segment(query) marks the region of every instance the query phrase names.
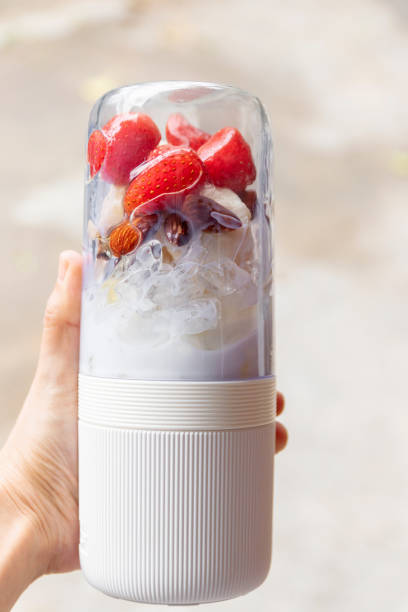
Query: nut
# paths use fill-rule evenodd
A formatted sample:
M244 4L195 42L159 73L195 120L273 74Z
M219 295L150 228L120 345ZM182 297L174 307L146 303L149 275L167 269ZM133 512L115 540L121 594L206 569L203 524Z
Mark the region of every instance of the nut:
M113 229L109 237L109 248L113 255L117 257L127 254L136 249L140 244L142 240L142 234L140 230L127 220Z
M228 230L237 229L242 226L241 220L232 212L212 199L201 195L193 194L189 194L185 199L182 206L182 210L186 217L190 219L194 227L198 229L218 232L222 230Z
M133 251L142 243L151 232L157 228L159 218L157 214L151 215L130 217L132 218L123 222L112 230L109 236L109 248L113 256L120 257Z
M191 237L191 230L188 221L176 213L172 213L165 218L164 225L164 231L168 241L172 244L176 246L182 246L188 243Z

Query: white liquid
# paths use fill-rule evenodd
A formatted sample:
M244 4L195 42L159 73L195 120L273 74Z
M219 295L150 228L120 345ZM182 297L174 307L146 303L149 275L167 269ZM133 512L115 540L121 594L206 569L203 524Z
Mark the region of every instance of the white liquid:
M203 350L182 339L175 339L157 347L139 346L134 343L118 342L113 333L109 332L102 336L98 333L88 333L86 339L81 342L81 372L93 376L135 379L182 380L229 380L254 377L258 376L257 336L255 332L241 341L217 350Z

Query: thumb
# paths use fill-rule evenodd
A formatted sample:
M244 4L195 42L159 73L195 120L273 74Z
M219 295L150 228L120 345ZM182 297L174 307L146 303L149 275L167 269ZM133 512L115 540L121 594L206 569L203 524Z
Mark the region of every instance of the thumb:
M58 382L67 380L67 373L71 372L75 380L78 368L79 335L81 300L82 258L76 251L65 251L60 254L59 262L58 275L55 286L48 300L44 317L43 330L38 369L38 374L47 376L51 375Z

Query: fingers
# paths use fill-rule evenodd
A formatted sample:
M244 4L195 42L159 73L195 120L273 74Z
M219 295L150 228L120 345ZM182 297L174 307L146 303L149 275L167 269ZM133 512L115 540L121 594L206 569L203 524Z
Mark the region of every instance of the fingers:
M288 441L288 433L286 429L282 423L278 422L276 423L275 444L275 452L278 453L283 450L286 446Z
M80 312L82 273L82 257L74 251L64 251L60 256L58 274L55 286L48 300L45 313L38 371L49 373L53 370L60 375L64 369L75 372L78 364Z
M285 405L285 400L284 395L280 392L278 390L277 394L276 403L277 403L276 410L277 415L279 415L283 412Z
M65 251L60 254L57 280L53 291L48 299L44 320L44 330L58 328L64 326L65 324L78 326L80 321L80 302L82 270L82 258L76 251Z
M288 433L286 428L282 423L276 422L275 447L275 452L278 453L283 450L286 446L288 441ZM276 400L277 404L276 409L277 415L279 415L283 412L285 405L285 399L282 393L278 391Z

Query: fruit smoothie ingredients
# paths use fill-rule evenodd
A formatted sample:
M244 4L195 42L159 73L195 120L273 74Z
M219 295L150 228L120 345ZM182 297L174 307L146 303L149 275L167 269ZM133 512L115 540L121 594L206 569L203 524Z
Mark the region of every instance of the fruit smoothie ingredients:
M273 293L271 263L273 259L269 202L270 192L268 165L271 148L268 129L258 105L241 92L208 85L178 88L171 84L150 84L146 87L129 88L107 96L92 112L88 144L88 179L86 183L86 212L84 233L84 287L82 303L87 341L83 343L82 363L88 375L151 380L231 380L267 375L272 357L267 351L272 332L269 326L268 301Z
M213 234L236 234L238 248L254 214L257 198L255 191L246 189L256 178L256 171L249 145L236 128L226 127L211 135L190 124L183 115L176 113L169 115L165 129L167 142L161 141L161 135L154 121L147 114L130 112L115 116L100 129L92 132L88 144L88 158L91 177L97 174L111 186L104 198L98 217L88 232L89 239L96 242L98 257L107 261L112 258L119 259L134 252L149 238L171 252L170 262L176 267L183 257L189 258L188 249L202 240L216 249L236 242L227 239L219 241ZM131 265L124 259L124 266Z
M169 206L177 207L184 196L201 185L205 176L203 164L197 155L193 150L185 148L178 148L166 152L162 155L146 163L131 182L124 197L124 210L129 215L136 207L139 213L148 213L162 210Z
M249 145L238 130L232 127L226 127L215 133L206 143L202 145L198 151L198 155L204 163L209 179L215 186L228 188L238 193L242 191L256 179L256 170Z
M131 171L146 159L159 142L161 137L160 132L153 120L148 115L141 113L126 113L114 116L101 130L94 131L90 137L88 147L88 157L91 177L100 170L104 180L115 185L128 185Z
M166 126L166 136L169 143L173 145L180 145L187 146L197 151L210 138L210 134L203 131L189 123L185 117L182 114L176 113L169 116Z

